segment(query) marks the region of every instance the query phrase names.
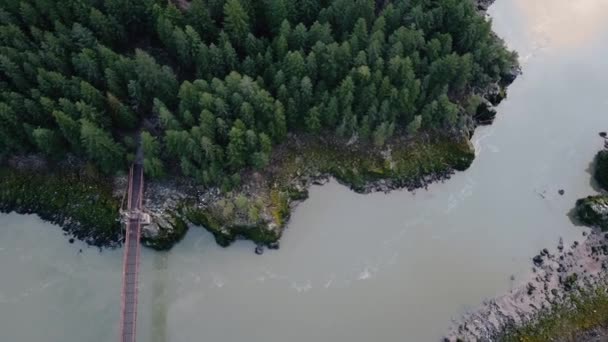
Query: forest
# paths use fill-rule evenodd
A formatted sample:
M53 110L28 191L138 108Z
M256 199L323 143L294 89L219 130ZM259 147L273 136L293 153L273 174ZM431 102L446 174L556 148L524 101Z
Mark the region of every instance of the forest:
M321 135L357 139L380 147L395 135L415 135L418 131L449 132L460 130L476 111L483 89L502 80L517 60L491 32L491 23L478 13L473 2L458 0L199 0L169 2L165 0L0 0L0 160L13 155L40 153L52 160L61 160L70 154L88 162L107 175L125 170L133 157L139 131L145 155L145 171L149 177L163 177L177 173L196 180L199 184L230 189L239 184L242 170L265 168L269 162L272 149L294 134Z

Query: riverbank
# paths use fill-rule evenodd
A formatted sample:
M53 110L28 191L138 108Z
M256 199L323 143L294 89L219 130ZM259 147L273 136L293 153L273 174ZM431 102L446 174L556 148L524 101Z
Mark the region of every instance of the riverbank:
M110 248L121 246L123 235L120 219L120 209L127 183L118 182L119 188L117 192L116 182L79 163L70 164L66 162L51 166L43 159L35 156L13 158L5 165L0 167L0 212L4 213L35 214L44 220L60 226L71 243L76 239L81 240L91 246ZM170 248L185 235L187 224L177 217L172 217L168 220L154 222L154 235L144 235L141 242L155 250L165 250ZM126 181L126 177L116 178Z
M608 310L604 295L607 287L606 270L608 266L608 242L605 234L594 230L588 235L582 237L581 242L575 242L569 247L560 243L555 249L544 249L531 260L532 273L520 285L504 296L486 301L482 307L471 313L465 315L459 323L450 329L444 341L549 341L561 337L574 336L586 330L603 324L605 316L596 316L593 310Z
M592 228L591 232L583 231L581 242L575 241L570 247L565 247L561 241L555 250L544 249L532 259L532 274L519 286L504 296L488 301L478 310L465 316L458 325L453 327L445 340L451 341L602 341L608 338L608 233L608 196L602 193L597 195L578 200L572 213L574 220ZM602 179L608 170L608 165L605 161L606 149L596 155L594 177L601 187L600 192L608 191Z
M71 236L71 242L74 238L85 241L89 245L101 247L114 247L119 245L121 233L119 218L120 199L113 196L111 189L103 180L87 176L68 169L61 169L53 172L2 167L0 171L0 212L9 213L14 211L20 214L36 214L44 220L61 226L67 235Z
M274 147L268 167L260 171L246 171L232 175L238 187L229 192L197 186L190 180L180 178L177 168L171 170L171 179L155 182L146 181L145 208L152 218L152 224L144 228L142 243L156 249L169 249L185 235L189 224L201 226L210 231L221 246L227 246L239 238L251 240L257 245L256 252L262 254L264 247L277 248L279 240L295 207L308 196L308 188L313 184L322 184L333 178L359 193L386 192L397 189L412 190L425 187L431 183L448 179L454 172L468 169L476 155L469 140L477 125L490 124L496 116L495 108L506 96L506 89L520 73L515 54L505 51L509 67L495 75L490 83L479 87L470 87L460 94L450 94L456 112L453 124L433 130L419 133L421 121L406 130L398 129L390 139L380 147L355 135L348 139L335 138L332 130L313 136L293 134L283 143ZM99 186L112 193L115 199L123 198L126 187L126 177L120 176L111 181L100 181ZM100 238L95 244L112 246L116 245L116 233L110 238ZM492 1L484 0L479 3L479 15L485 15L485 11ZM33 188L15 196L39 197ZM38 206L32 205L22 211L37 212ZM495 44L504 47L503 41L494 35ZM60 216L78 220L69 212ZM64 211L65 205L60 205L55 209ZM91 228L91 235L95 235L98 230ZM109 191L105 183L114 184ZM62 225L62 220L52 220ZM7 205L7 210L12 210L11 205ZM78 231L87 229L80 227Z
M152 219L152 224L143 228L142 244L157 250L168 250L184 237L190 225L200 226L212 233L219 245L226 247L238 239L252 240L256 245L255 252L261 254L265 248L279 249L279 241L295 207L308 197L308 188L314 184L323 184L334 178L357 193L388 192L398 189L413 190L426 187L432 183L449 179L455 172L467 170L475 158L475 151L469 139L477 125L491 123L495 115L494 105L498 105L506 96L506 88L519 72L519 68L514 68L512 75L482 92L474 113L463 113L467 123L461 131L449 133L422 132L413 136L401 131L380 147L354 138L347 140L334 137L330 134L324 136L294 135L273 150L268 167L260 171L247 171L240 174L241 185L233 191L225 192L217 188L206 188L180 176L160 181L145 181L144 208ZM44 219L61 226L67 233L98 247L113 247L120 244L119 206L127 188L127 178L123 174L108 180L82 161L63 162L52 166L41 156L15 157L35 161L32 165L20 166L14 161L3 167L5 187L4 195L0 200L0 206L4 212L35 213Z
M507 333L502 337L500 341L509 342L527 341L532 342L552 341L561 342L599 342L608 340L608 288L605 283L601 285L587 290L582 289L568 298L565 304L558 305L549 312L542 315L534 323Z
M152 224L143 228L142 244L157 250L168 250L186 234L189 225L201 226L211 232L219 245L226 247L238 239L252 240L256 245L256 253L262 253L264 248L279 249L279 241L293 211L297 205L308 197L308 188L314 184L323 184L334 178L359 193L382 192L405 188L411 190L422 188L433 182L447 180L454 172L468 169L475 156L473 146L463 134L450 136L419 134L415 139L395 138L381 148L366 143L339 141L332 138L294 137L273 152L271 166L260 172L243 173L244 184L235 191L228 192L198 186L189 180L177 178L171 180L146 182L144 209L152 216ZM50 166L42 157L16 158L0 169L1 184L0 208L2 212L32 213L63 228L66 234L98 247L116 247L122 242L119 209L127 187L127 179L124 174L111 179L101 176L84 164L76 162Z
M468 168L474 159L474 149L466 138L435 136L424 134L415 139L394 141L381 148L355 143L349 144L331 139L293 138L274 152L270 167L262 172L252 172L242 176L248 181L237 191L222 193L217 189L198 192L196 196L188 195L179 196L184 199L178 205L183 218L210 231L221 246L228 246L238 238L245 238L257 244L256 252L261 253L264 246L275 249L294 209L300 202L308 198L308 188L314 184L323 184L334 178L344 185L359 193L367 193L405 188L412 190L425 187L430 183L447 179L456 171Z

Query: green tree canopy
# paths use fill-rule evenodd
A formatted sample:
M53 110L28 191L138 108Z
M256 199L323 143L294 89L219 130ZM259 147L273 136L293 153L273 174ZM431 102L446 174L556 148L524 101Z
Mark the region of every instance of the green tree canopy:
M464 128L482 102L483 91L495 83L508 82L517 58L492 34L490 24L469 1L449 0L376 1L370 0L197 0L179 2L155 0L51 1L4 1L0 14L0 156L38 152L60 159L69 153L95 164L101 170L110 174L123 169L133 148L134 137L142 130L146 174L155 178L175 169L205 185L215 185L228 189L238 183L242 170L265 168L272 156L272 147L285 141L290 134L329 135L345 140L357 135L361 142L381 146L397 134L416 134L420 131L451 132Z

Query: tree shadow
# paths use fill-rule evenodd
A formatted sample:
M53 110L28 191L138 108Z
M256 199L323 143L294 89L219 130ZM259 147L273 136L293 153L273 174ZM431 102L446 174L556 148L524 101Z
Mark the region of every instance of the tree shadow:
M590 175L589 179L589 183L592 189L596 192L602 194L607 192L600 186L595 177L595 174L597 162L597 157L598 156L594 157L585 171Z

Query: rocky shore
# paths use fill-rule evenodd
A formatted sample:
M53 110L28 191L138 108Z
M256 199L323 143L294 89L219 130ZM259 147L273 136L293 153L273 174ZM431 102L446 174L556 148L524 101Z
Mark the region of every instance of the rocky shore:
M576 241L570 246L564 246L562 240L555 250L544 249L531 259L532 272L527 280L508 294L485 302L481 308L464 316L461 321L453 326L444 340L448 342L459 341L533 341L537 340L568 341L608 341L608 300L608 199L608 185L602 181L608 173L608 165L606 158L608 151L608 141L605 133L601 133L607 149L599 152L596 158L594 176L603 193L578 200L574 212L574 219L592 228L590 233L582 232L582 241ZM542 339L534 339L530 336L542 336ZM556 329L566 329L565 333Z
M127 176L118 176L113 180L99 174L74 157L51 166L42 156L30 155L14 157L8 160L5 166L0 166L0 212L8 213L13 212L21 214L35 214L44 220L60 226L69 238L70 243L77 239L83 241L89 245L101 248L113 248L121 245L123 237L120 215L120 208L127 186ZM161 210L150 204L149 211L154 214L154 224L144 229L142 241L146 246L159 250L167 250L183 237L187 229L187 224L176 215ZM163 203L170 207L174 197L167 195Z
M474 149L466 137L456 135L451 137L423 134L414 139L395 139L381 149L366 144L308 137L291 137L287 143L275 149L270 166L261 172L251 172L243 175L244 183L239 189L231 192L222 192L218 189L200 187L186 180L167 182L148 182L145 194L145 206L154 223L145 229L144 237L156 241L170 240L168 244L178 241L186 230L175 233L175 227L185 226L185 222L203 227L212 233L220 246L228 246L238 238L254 241L256 253L261 254L265 248L279 249L279 240L289 220L291 213L299 203L308 198L308 188L314 184L324 184L332 178L360 193L366 193L406 188L412 190L425 187L431 183L448 179L454 172L467 169L474 159ZM116 188L125 188L117 182ZM165 239L162 234L171 237Z
M599 288L605 288L608 284L606 277L606 271L608 267L608 236L600 231L592 231L589 235L583 236L581 242L576 241L571 246L564 246L561 242L554 250L544 249L537 255L531 259L531 275L526 281L506 295L486 301L481 308L472 313L466 314L460 322L451 328L444 341L448 342L465 341L495 341L506 340L515 330L533 322L544 315L551 314L551 310L562 305L570 305L572 296Z
M144 195L144 210L151 216L151 224L142 227L142 234L141 241L146 246L156 250L167 250L172 247L184 237L188 229L188 225L181 216L179 212L181 204L192 192L191 187L185 186L179 183L171 181L159 182L150 182L146 181ZM127 175L114 177L113 188L113 194L115 198L123 198L126 194L128 182Z
M411 190L424 187L433 182L446 180L457 170L465 170L475 158L471 143L465 138L449 137L423 134L414 139L395 139L381 149L362 144L330 140L315 140L305 137L292 137L289 142L276 149L271 166L262 172L252 172L243 175L244 183L237 191L223 192L216 188L204 188L187 179L175 179L159 181L147 181L144 195L145 209L152 219L152 224L143 229L142 244L154 249L166 250L182 239L190 225L202 226L214 235L219 245L228 246L237 239L248 239L256 243L255 252L261 254L265 248L279 249L279 240L294 208L308 197L308 188L314 184L323 184L333 177L360 193L406 188ZM127 177L123 174L111 180L98 174L80 161L73 159L51 166L41 156L22 156L12 158L0 171L0 211L37 214L43 219L62 227L67 235L99 247L119 247L122 238L119 209L127 187Z

